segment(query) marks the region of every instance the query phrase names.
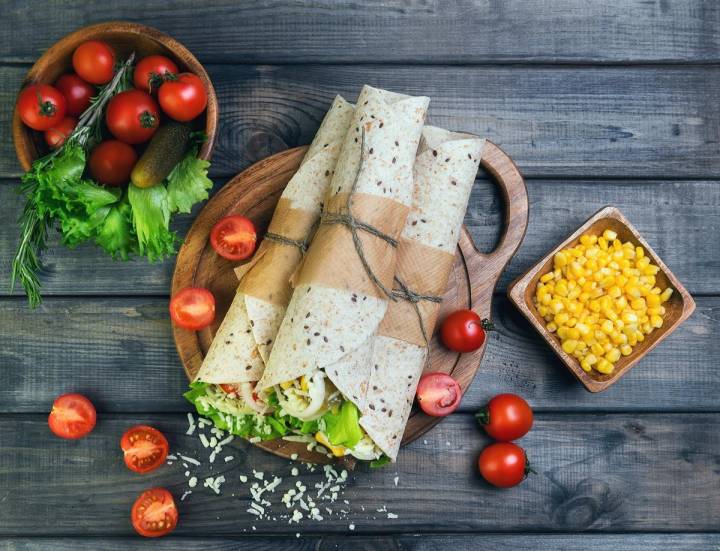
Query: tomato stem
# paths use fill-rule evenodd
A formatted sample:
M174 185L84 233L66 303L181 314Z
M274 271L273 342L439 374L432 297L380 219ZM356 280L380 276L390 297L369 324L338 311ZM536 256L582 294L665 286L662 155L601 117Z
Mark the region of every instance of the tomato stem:
M536 470L532 467L528 458L526 454L526 461L524 474L526 479L529 474L533 474L536 475L538 474Z
M157 118L148 111L144 111L140 116L140 123L143 128L151 128L155 127L157 122Z
M488 407L476 412L475 417L477 422L482 428L490 423L490 416Z
M483 318L481 321L481 325L484 330L487 331L494 331L495 327L493 323L487 318Z

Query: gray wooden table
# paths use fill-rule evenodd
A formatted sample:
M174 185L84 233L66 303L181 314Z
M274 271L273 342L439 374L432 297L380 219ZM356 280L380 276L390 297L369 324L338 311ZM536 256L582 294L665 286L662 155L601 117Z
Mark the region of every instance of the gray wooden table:
M218 190L229 177L269 154L310 141L327 106L337 92L351 99L363 83L431 97L431 122L488 136L514 157L526 177L531 206L527 238L502 279L494 307L496 323L482 367L459 411L402 452L396 465L352 474L337 507L348 512L297 525L249 515L249 487L238 479L256 469L294 483L290 464L236 440L225 449L235 459L210 464L196 436L186 436L188 406L180 396L187 385L172 343L167 307L173 260L157 264L113 262L93 247L54 248L45 256L44 305L30 312L22 295L11 296L3 284L0 301L0 549L128 549L150 544L133 536L128 510L140 490L165 485L178 497L189 488L181 461L140 478L123 467L118 438L131 423L151 423L167 433L174 451L203 460L193 471L202 481L180 505L180 524L172 537L152 543L157 549L327 549L382 548L405 549L717 549L720 544L720 73L720 4L713 0L460 0L378 0L367 2L268 0L104 2L3 0L0 7L0 278L7 283L22 201L16 194L19 172L9 133L12 105L23 75L39 54L66 33L93 22L122 18L155 26L186 44L207 67L220 98L221 125L211 171ZM696 297L697 310L691 319L618 384L598 396L584 392L503 296L507 284L599 207L618 205ZM539 473L517 488L498 492L482 483L473 465L487 439L474 425L472 413L492 395L505 390L523 394L536 410L536 426L522 442ZM90 437L77 442L61 441L50 434L45 420L54 396L71 390L88 394L99 408L99 423ZM465 219L481 249L492 249L501 227L501 201L491 182L480 177ZM203 477L225 475L221 496L202 486ZM309 488L322 477L300 468ZM190 215L177 222L182 233L193 221Z

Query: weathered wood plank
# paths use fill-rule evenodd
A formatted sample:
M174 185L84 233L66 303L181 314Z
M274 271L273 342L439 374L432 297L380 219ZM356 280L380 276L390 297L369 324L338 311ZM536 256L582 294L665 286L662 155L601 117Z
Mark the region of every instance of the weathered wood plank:
M0 412L47 412L56 395L66 392L82 392L91 397L101 411L122 412L188 411L190 407L180 395L187 389L187 382L173 345L166 298L124 298L50 299L37 311L31 313L19 299L3 299L0 303L0 358L3 380L0 390ZM695 314L635 369L610 389L600 394L589 394L574 379L528 324L503 297L497 297L494 310L497 331L489 334L490 341L481 369L460 406L463 411L474 412L493 395L502 392L516 392L526 397L536 410L585 411L659 410L692 411L718 411L719 380L716 367L720 361L720 297L700 297Z
M720 534L615 534L603 535L584 533L580 534L497 534L445 535L425 534L362 536L337 535L321 536L264 536L231 538L196 538L168 536L151 543L136 537L106 539L102 538L11 538L0 540L0 551L86 551L122 551L140 549L152 549L158 551L203 551L210 549L217 551L277 551L291 548L297 551L351 551L385 549L409 551L437 551L447 549L458 551L539 551L544 550L583 551L601 548L608 551L646 551L656 549L671 549L675 551L715 551L720 543Z
M688 289L693 293L720 294L720 281L716 276L720 268L720 241L712 237L720 233L720 186L715 182L640 182L531 180L527 180L530 203L530 222L524 242L501 279L500 289L505 289L510 281L521 274L597 210L609 204L617 206L636 226ZM168 293L175 258L155 264L139 261L127 263L113 261L95 246L88 245L72 251L58 245L57 238L53 238L52 246L45 256L46 272L43 278L44 294L163 295ZM480 178L475 186L465 220L480 250L490 251L496 243L502 222L502 201L494 185ZM10 268L19 235L17 226L13 222L22 210L22 199L15 193L16 183L5 179L0 185L0 219L8 222L0 226L0 295L7 295ZM194 216L177 216L175 225L182 236L188 230ZM219 179L216 189L224 182Z
M230 176L258 160L287 147L309 143L335 93L353 100L364 83L431 97L430 122L447 128L461 129L491 138L512 156L526 176L698 178L716 179L720 174L720 113L716 107L716 91L720 86L720 67L601 67L567 68L557 67L379 66L375 65L249 66L210 65L208 69L219 96L221 118L213 165L214 175ZM24 71L23 67L0 67L0 126L8 128L11 110ZM0 176L14 176L20 173L9 138L0 143Z
M555 2L511 0L437 2L386 0L358 4L319 0L303 2L256 0L239 3L228 0L198 3L187 0L135 2L124 0L94 5L80 0L67 1L56 8L37 9L35 3L15 0L3 4L4 24L0 33L1 61L30 62L62 36L90 23L122 19L156 26L184 43L203 61L239 63L356 62L404 62L437 63L686 61L716 62L720 57L720 11L713 0L677 0L666 2L645 2L637 0L601 4L577 0Z
M302 477L291 477L291 464L239 440L228 444L214 465L208 464L209 449L203 449L196 435L185 436L187 421L184 415L103 415L91 437L73 443L50 436L44 415L7 415L0 418L0 486L4 491L0 506L0 534L13 537L31 533L37 536L80 535L126 536L132 534L128 519L130 504L144 488L163 485L179 496L187 489L185 467L178 462L143 477L132 473L122 463L118 442L121 433L132 424L149 421L167 434L174 452L198 457L204 465L186 469L201 480L191 496L181 503L177 535L214 534L279 534L345 532L354 523L355 534L404 532L529 531L715 531L720 503L718 457L720 449L720 414L635 415L539 415L532 431L522 441L538 473L513 490L501 491L488 487L478 476L474 464L477 453L488 441L475 426L471 415L453 415L422 439L404 449L397 464L383 469L351 473L346 490L323 521L289 524L278 515L288 514L280 498L299 478L315 496L314 484L324 479L321 469L313 473L301 467ZM269 518L258 518L247 513L253 469L285 479L274 493L267 493ZM201 486L204 477L223 474L227 479L220 496ZM250 475L250 482L241 484L239 474ZM228 463L220 458L233 454L234 460ZM396 519L386 517L388 512L398 515ZM349 511L345 519L338 509Z

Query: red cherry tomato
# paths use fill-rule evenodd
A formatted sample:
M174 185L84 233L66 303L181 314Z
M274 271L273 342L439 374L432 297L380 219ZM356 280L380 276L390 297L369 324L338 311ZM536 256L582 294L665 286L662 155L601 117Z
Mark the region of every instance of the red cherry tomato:
M229 260L236 261L247 259L254 253L256 245L257 235L253 222L244 216L236 215L230 215L219 220L212 228L210 238L213 249L221 256Z
M109 130L117 139L129 144L135 144L142 143L150 139L156 131L159 125L159 108L154 99L148 93L138 90L129 90L115 95L108 103L106 115L106 122Z
M29 127L35 130L44 131L56 126L66 115L66 101L62 93L53 86L42 84L32 84L23 89L18 96L17 105L18 112L23 122Z
M492 398L484 409L475 414L477 421L486 430L487 434L497 441L504 442L515 440L522 437L531 429L533 422L533 412L527 402L519 396L512 394L501 394Z
M142 493L135 502L131 511L131 520L133 527L138 534L144 537L161 537L171 532L177 526L178 518L178 512L172 494L164 488L153 488Z
M61 75L54 85L63 95L67 104L67 114L74 116L80 116L89 106L92 98L96 93L95 88L73 73Z
M478 465L480 473L487 482L497 487L504 488L515 486L524 480L529 472L533 472L523 449L515 444L502 442L489 445L482 451L478 459Z
M142 474L155 470L163 464L168 454L169 445L167 440L161 432L151 426L139 425L126 430L121 439L121 448L124 453L124 460L126 465L130 470Z
M179 327L190 330L199 330L210 325L214 321L215 315L215 299L211 292L204 288L184 288L171 299L169 308L172 322Z
M155 92L162 83L165 76L173 76L178 73L178 67L174 62L165 56L157 55L151 55L140 60L137 64L134 71L134 84L135 88L149 92Z
M238 392L238 386L234 384L220 384L221 389L227 394L232 394Z
M46 142L50 148L55 149L59 148L71 134L77 123L77 119L73 117L67 116L54 127L44 132L44 137Z
M85 397L79 394L65 394L60 396L54 401L51 412L48 419L49 428L56 436L67 439L78 439L84 437L92 431L96 423L96 410L92 403Z
M85 81L94 84L100 85L109 82L112 78L114 73L115 55L111 47L105 42L92 40L84 43L77 48L73 54L72 62L76 73Z
M131 146L117 140L106 140L94 148L90 156L89 163L90 172L95 180L102 184L110 186L120 186L129 182L130 174L137 161L137 154Z
M207 95L202 80L194 74L188 73L181 73L171 80L167 80L160 86L158 97L161 108L169 117L181 122L189 121L195 118L205 110L207 103Z
M481 320L479 316L472 310L459 310L449 315L443 322L441 326L441 339L446 347L454 351L463 353L473 351L481 347L485 340L485 327L490 324L485 320Z
M445 416L455 411L459 405L462 397L462 391L458 383L448 374L439 372L424 374L419 381L416 394L418 402L421 408L427 415L434 416Z

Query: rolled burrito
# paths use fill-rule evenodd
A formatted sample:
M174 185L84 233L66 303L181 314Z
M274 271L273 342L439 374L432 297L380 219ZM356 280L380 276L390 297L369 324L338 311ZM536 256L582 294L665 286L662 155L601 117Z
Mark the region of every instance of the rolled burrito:
M452 132L433 127L425 126L414 169L415 185L413 207L404 227L398 248L396 291L403 295L401 284L417 295L440 298L445 292L472 186L476 177L484 140L472 135ZM417 385L428 356L428 342L435 325L440 304L431 300L419 300L416 307L409 300L402 299L391 303L374 339L370 364L372 368L360 424L376 445L392 460L396 458L411 409Z
M220 425L244 427L242 436L272 438L282 432L253 414L267 412L270 408L255 392L255 384L262 374L274 340L292 293L289 278L302 259L303 251L315 228L350 124L354 107L338 95L333 102L300 165L281 195L266 235L251 261L235 269L239 279L238 291L205 357L188 397L202 414L218 417Z
M361 92L330 188L321 224L307 254L294 278L295 288L258 389L274 389L281 415L292 419L291 424L302 424L302 432L311 433L336 455L352 454L361 459L375 459L382 453L362 431L358 423L370 375L370 342L386 312L395 271L396 255L395 241L400 237L413 197L413 166L429 101L426 97L409 97L365 86ZM357 228L354 235L348 224L347 217L366 226Z

